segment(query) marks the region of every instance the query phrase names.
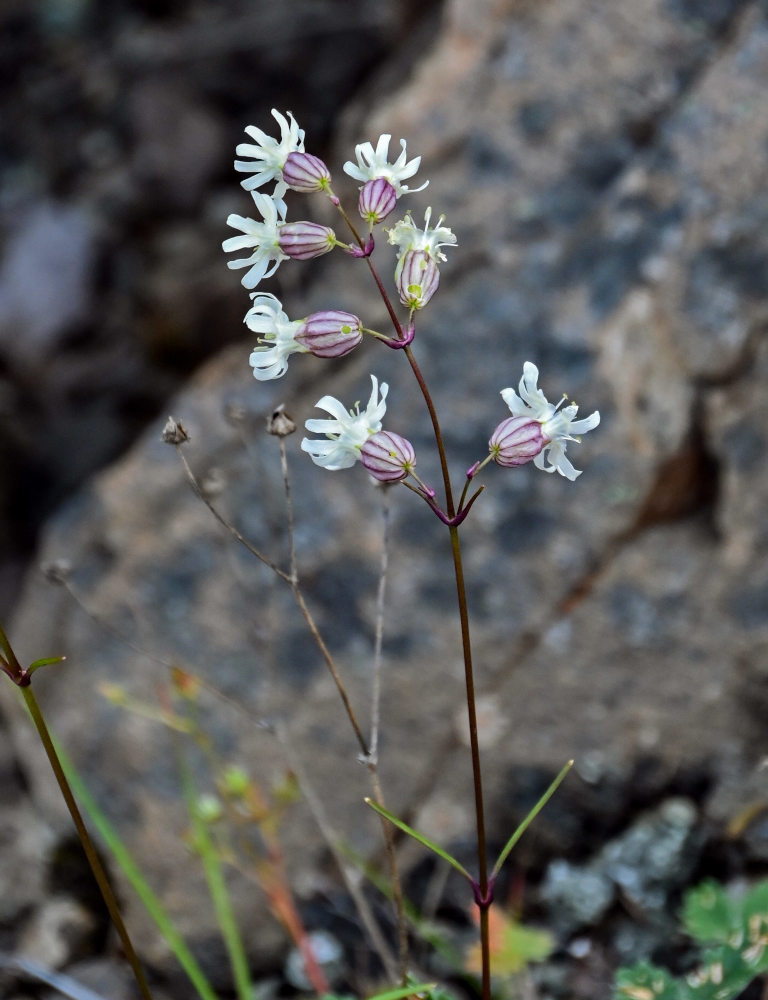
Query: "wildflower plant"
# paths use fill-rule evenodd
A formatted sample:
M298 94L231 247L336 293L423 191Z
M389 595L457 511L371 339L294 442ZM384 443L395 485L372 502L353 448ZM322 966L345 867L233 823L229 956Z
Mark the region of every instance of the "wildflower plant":
M254 204L256 218L231 214L226 223L238 232L222 243L231 269L245 269L241 282L251 295L243 321L256 340L248 362L258 382L281 378L306 353L326 361L332 374L334 362L365 342L390 360L398 355L411 371L430 423L441 476L439 489L420 478L416 453L395 414L390 422L389 385L373 372L361 398L353 403L326 393L314 405L325 415L308 418L300 448L319 469L341 473L359 464L379 485L387 540L390 488L400 483L446 527L454 571L463 660L473 784L477 858L473 871L387 809L378 769L380 675L387 552L383 546L378 589L370 734L365 735L339 669L304 597L296 559L287 442L297 427L282 405L273 412L266 430L278 440L286 506L287 566L269 557L240 533L216 508L210 491L199 482L183 453L190 437L181 423L169 418L162 439L176 449L193 490L222 525L288 588L332 678L371 782L371 795L366 801L380 818L397 931L397 956L338 847L338 839L279 726L272 729L343 877L365 931L389 978L400 983L375 1000L400 1000L412 995L444 997L438 988L412 979L408 954L408 909L403 898L394 846L394 829L400 829L453 867L467 882L480 930L479 957L483 1000L491 998L492 929L489 915L498 876L513 847L565 777L573 761L566 764L493 861L488 857L472 651L460 528L484 489L477 477L492 464L509 470L528 463L574 482L580 474L566 456L566 448L599 425L599 412L577 419L578 407L564 397L553 405L538 386L538 367L526 361L518 387L499 390L511 414L499 422L457 488L451 475L445 439L430 389L413 351L421 314L440 290L440 270L459 242L441 214L432 225L432 208L427 206L420 226L409 209L391 222L402 198L424 190L429 181L410 187L422 164L419 156L408 159L405 140L400 140L400 153L391 160L389 134L358 145L342 171L360 184L357 205L361 226L334 192L332 172L320 158L305 150L305 135L292 114L273 110L279 137L248 125L248 141L237 145L235 168ZM245 947L236 924L222 869L235 857L229 836L218 832L228 818L237 832L244 819L256 823L267 858L256 862L256 877L271 907L301 950L309 978L318 994L327 994L327 985L292 900L277 832L282 808L244 774L216 761L198 719L195 699L206 682L167 664L171 680L168 704L132 707L118 691L120 706L140 711L197 743L216 771L215 798L203 791L180 753L182 785L191 821L191 843L201 862L229 956L238 1000L253 997ZM152 993L121 917L119 907L73 798L73 787L203 1000L216 1000L212 989L119 840L48 733L30 684L35 671L62 658L46 658L23 668L0 627L0 669L20 689L48 756L145 1000ZM297 317L273 293L259 288L287 260L303 263L333 251L347 255L349 265L367 270L391 320L391 331L373 330L340 299L332 308ZM309 219L288 220L287 193L329 199L350 241L343 242L332 228ZM380 274L371 257L377 242L392 249L389 274ZM64 569L50 578L72 592Z
M599 425L599 412L577 420L578 407L563 398L551 404L539 387L537 365L526 361L517 389L501 387L500 396L511 412L489 435L487 450L467 471L457 501L441 424L427 383L414 354L417 318L439 290L440 269L459 242L442 214L433 223L432 207L427 207L420 226L409 209L395 222L389 222L401 199L427 188L428 179L415 188L409 185L421 166L420 156L408 159L405 140L400 140L401 153L391 159L389 133L355 147L355 159L345 162L342 171L360 184L357 212L365 227L360 230L334 191L332 173L320 158L304 150L304 134L291 116L272 111L282 134L275 140L251 125L245 130L257 145L238 145L237 171L252 173L242 184L251 192L263 222L231 215L227 222L243 234L224 241L224 251L253 250L252 256L228 262L231 268L249 267L241 283L253 290L287 259L306 260L337 249L365 263L392 323L391 333L369 329L339 301L335 309L291 321L274 295L255 293L244 323L260 336L249 360L258 381L282 377L289 356L308 352L330 360L354 350L366 337L401 353L412 372L430 420L442 477L441 492L418 477L416 452L394 417L390 428L388 385L372 372L368 402L350 404L324 394L315 405L327 415L308 419L301 448L317 466L335 473L361 464L373 479L387 485L402 484L432 511L448 530L457 589L457 610L461 628L474 788L478 867L473 875L442 849L387 811L377 777L374 796L368 802L382 817L391 860L391 825L400 828L453 865L469 882L479 916L483 998L491 996L489 911L498 872L520 834L568 771L566 766L536 808L509 840L493 866L488 862L470 630L459 529L484 488L475 479L491 462L506 469L532 462L537 468L574 481L580 474L566 456L566 448ZM289 222L283 196L289 188L301 194L318 194L331 200L351 238L347 245L330 228L306 221ZM364 738L337 672L333 674L361 747L361 756L375 776L375 735L370 743ZM371 257L385 219L384 238L394 251L390 281L380 274ZM401 933L401 976L408 974L405 935ZM272 196L256 192L256 188L275 181ZM297 579L293 562L289 582Z

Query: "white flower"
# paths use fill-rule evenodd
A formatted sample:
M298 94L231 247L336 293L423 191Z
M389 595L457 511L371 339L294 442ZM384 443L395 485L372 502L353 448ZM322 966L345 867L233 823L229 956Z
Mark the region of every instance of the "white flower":
M357 165L351 161L344 162L343 169L349 176L364 183L379 178L385 178L394 188L398 198L403 194L423 190L429 182L427 181L419 188L411 189L401 181L413 176L419 168L421 157L417 157L406 163L406 140L400 139L402 151L393 164L388 163L388 150L391 134L382 134L377 143L375 150L370 142L359 144L355 147Z
M291 321L283 311L280 301L270 293L251 293L252 305L244 320L249 329L261 335L258 346L254 348L249 360L255 378L262 381L281 377L287 369L287 358L294 353L306 353L308 349L295 340L295 334L303 325L303 320Z
M275 109L272 109L272 115L279 124L281 136L279 141L267 135L256 126L246 126L245 131L257 144L243 143L237 145L236 150L238 156L250 157L252 161L244 160L235 160L235 171L253 174L241 182L242 187L250 191L273 180L277 182L273 196L280 203L287 188L282 177L282 171L290 152L304 152L304 130L299 128L291 112L287 112L290 122Z
M580 441L578 435L586 433L598 426L600 419L598 410L582 420L574 420L579 408L574 403L564 407L565 395L557 405L549 403L537 384L539 374L536 365L526 361L519 385L519 395L511 388L502 390L501 395L514 416L523 416L537 420L542 426L542 432L545 443L541 451L533 460L536 467L550 473L556 471L573 482L580 474L565 456L567 441Z
M425 222L423 230L419 229L414 223L409 210L404 218L388 230L388 243L399 246L398 259L401 259L410 250L424 252L428 258L436 262L448 260L438 247L457 244L457 240L451 229L442 225L445 218L444 214L440 216L435 227L431 229L429 225L432 211L431 207L425 211Z
M379 432L382 427L382 418L386 410L387 383L381 383L381 399L377 378L371 374L372 390L366 409L361 414L358 402L353 410L347 410L340 401L330 396L324 396L315 405L331 414L332 419L308 419L304 425L309 432L326 435L327 440L304 438L301 444L302 450L308 453L316 464L332 471L352 467L361 457L361 448L372 435Z
M244 235L231 237L223 242L222 247L225 252L237 251L246 248L255 248L251 257L228 261L228 268L250 267L242 279L242 284L249 289L255 288L261 280L274 274L282 260L287 259L287 255L280 249L278 240L280 227L285 218L285 208L278 206L270 196L252 191L252 196L257 207L263 218L262 222L233 214L228 217L227 224L242 231ZM274 261L274 265L270 268L270 261Z

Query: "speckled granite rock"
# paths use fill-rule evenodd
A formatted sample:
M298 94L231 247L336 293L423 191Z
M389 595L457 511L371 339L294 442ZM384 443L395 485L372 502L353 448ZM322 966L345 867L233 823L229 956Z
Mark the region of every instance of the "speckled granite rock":
M443 31L409 80L374 109L352 108L343 133L359 142L385 131L406 135L432 185L414 204L445 212L459 239L414 347L444 419L456 475L482 455L489 431L506 413L497 391L517 381L524 359L536 360L549 396L564 389L588 411L599 407L604 422L574 453L583 475L575 485L528 469L487 471L487 490L463 530L483 713L489 827L500 841L518 816L508 807L521 766L551 773L573 755L587 785L649 753L659 760L657 795L679 768L706 768L699 807L718 823L747 802L765 738L743 695L762 679L746 665L768 639L764 449L766 364L764 286L768 55L767 15L756 3L710 3L694 17L689 4L644 0L533 3L456 2L447 6ZM367 783L334 689L284 587L234 545L190 491L159 426L49 524L42 556L72 559L74 584L93 614L130 637L140 653L77 611L66 593L31 573L11 634L27 658L63 652L69 660L36 683L60 734L185 929L202 942L214 934L199 880L179 839L184 827L168 732L152 721L106 705L95 689L101 681L119 682L135 697L152 703L167 671L152 656L192 668L258 718L285 718L299 757L340 831L359 850L375 849L376 825L360 804ZM381 770L390 805L445 843L471 840L470 773L462 721L463 682L446 539L438 522L404 490L394 492L386 643ZM369 370L391 383L388 426L414 440L424 478L438 480L422 402L400 357L367 346L336 366L298 357L281 384L253 385L244 344L213 360L168 408L190 430L189 461L201 475L220 468L224 487L216 500L250 539L278 558L284 549L277 445L258 430L261 419L283 399L298 423L325 391L351 402L367 395ZM378 500L361 469L325 474L298 453L298 436L289 440L299 559L308 598L358 705L367 705L379 539ZM286 264L283 288L294 286L291 314L330 304L358 310L370 326L384 321L348 260L325 259L315 284L300 289L299 265ZM285 766L279 747L233 708L206 698L206 722L222 755L246 762L263 781ZM285 837L301 892L316 886L324 852L306 810L298 806ZM254 960L273 943L263 900L241 882L237 894ZM21 721L14 730L35 794L55 812L55 798ZM156 962L164 951L145 925L140 942ZM235 404L246 412L240 430L223 416ZM563 832L548 832L545 812L539 835L563 846Z

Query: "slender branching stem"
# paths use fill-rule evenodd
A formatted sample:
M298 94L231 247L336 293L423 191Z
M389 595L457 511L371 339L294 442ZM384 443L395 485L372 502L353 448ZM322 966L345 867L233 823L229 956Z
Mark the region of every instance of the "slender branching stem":
M295 753L291 743L282 727L273 727L272 731L281 744L289 765L296 776L306 802L329 850L334 857L363 924L389 977L394 980L397 976L397 964L389 946L381 931L367 900L360 887L357 877L357 869L353 869L338 847L342 840L332 827L321 798L312 785Z
M382 516L382 543L377 592L374 640L373 677L371 708L371 732L369 744L370 760L376 764L377 760L380 720L381 674L385 602L389 554L389 534L390 520L389 487L385 485L380 488Z
M465 672L465 680L475 803L477 838L479 895L482 965L482 990L483 1000L490 1000L490 946L488 912L492 895L489 891L488 868L481 768L479 748L474 680L467 603L458 527L452 525L450 532L458 601Z
M213 515L233 536L241 544L253 555L282 579L289 583L292 582L289 574L281 569L247 540L217 509L206 496L184 455L181 444L176 444L175 447L193 490L197 496L205 505Z
M334 660L323 639L308 607L298 583L291 588L300 611L333 679L359 746L362 758L367 759L369 754L369 749L346 690Z
M292 592L304 619L323 657L335 683L363 756L368 757L368 747L335 663L320 633L301 592L295 572L288 574L257 549L224 517L205 495L182 451L181 445L175 446L193 490L223 527L252 554L256 557L279 577L290 585Z
M289 477L284 437L280 436L281 464L286 498L292 589L309 629L318 645L332 675L361 749L361 755L368 767L375 800L384 807L384 799L378 772L377 752L380 710L380 681L384 602L388 564L388 497L385 489L383 502L384 522L384 534L377 602L377 611L374 646L374 685L372 711L372 733L370 742L366 744L334 662L304 601L300 588L295 556L294 531ZM400 975L403 986L407 981L408 945L402 890L391 826L382 819L382 829L395 906L398 935Z
M379 579L377 593L374 647L373 682L368 766L375 798L380 805L384 806L384 799L378 773L378 744L380 724L381 669L386 588L388 570L390 513L389 500L389 487L383 486L381 490L383 532ZM396 913L401 984L405 987L407 980L408 944L402 889L394 844L393 832L389 823L382 817L381 821Z
M291 587L310 631L319 647L334 680L361 749L361 756L367 764L376 801L383 806L384 800L378 773L377 754L380 708L380 677L384 603L388 562L388 501L385 489L383 502L384 518L384 535L377 603L377 613L374 646L374 686L372 712L372 733L370 742L366 743L334 662L304 601L300 586L296 562L290 484L284 436L280 436L281 464L287 507L287 528L289 539ZM394 836L390 825L382 819L382 829L395 906L398 932L400 975L403 986L407 981L408 943L402 891L394 844Z
M289 573L292 583L298 579L295 545L295 535L293 507L288 469L285 435L278 436L280 451L281 469L284 485L286 505L286 520L289 550Z
M370 257L365 258L371 273L376 283L381 296L387 309L398 339L404 339L405 335L402 326L389 297Z
M176 446L187 476L195 493L205 504L218 521L242 544L289 585L304 620L323 658L335 684L360 750L360 756L367 764L372 781L372 787L376 801L383 806L384 801L375 763L334 660L305 601L300 585L295 556L295 536L287 461L283 440L281 436L281 466L286 494L288 521L290 572L286 573L254 547L206 498L179 445ZM402 889L396 862L393 832L388 824L383 824L385 846L392 880L399 936L401 978L405 980L407 969L407 932L403 909Z
M489 885L482 782L477 726L476 700L465 582L457 523L450 523L456 513L444 441L437 413L426 382L409 344L403 349L420 389L429 413L439 457L445 493L445 507L450 535L459 611L464 664L475 804L478 862L478 880L482 961L482 1000L490 1000L491 992L490 969L490 945L488 911L492 896L492 889ZM402 338L402 328L388 295L370 259L366 258L372 274L398 334ZM466 490L462 495L462 502L466 495Z
M131 967L142 997L146 1000L153 1000L144 972L125 925L115 896L91 838L85 825L58 757L43 715L30 685L28 685L20 687L29 711L42 743L90 866L119 937L127 959Z

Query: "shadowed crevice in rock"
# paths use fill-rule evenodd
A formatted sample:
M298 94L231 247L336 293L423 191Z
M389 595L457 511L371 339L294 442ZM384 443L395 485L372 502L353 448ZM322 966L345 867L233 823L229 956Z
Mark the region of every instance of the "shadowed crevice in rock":
M681 451L665 460L657 471L655 479L639 507L635 521L627 533L626 539L655 525L692 517L700 518L702 522L712 534L714 542L719 539L716 523L717 506L719 498L720 464L717 458L708 446L704 433L700 407L696 407L692 420L690 434Z

